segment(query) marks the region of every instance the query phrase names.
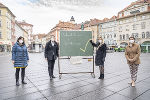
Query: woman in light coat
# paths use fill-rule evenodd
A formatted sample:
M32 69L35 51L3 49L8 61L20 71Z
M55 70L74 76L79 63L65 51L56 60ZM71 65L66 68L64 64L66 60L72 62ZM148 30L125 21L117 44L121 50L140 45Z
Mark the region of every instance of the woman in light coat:
M128 65L129 65L131 76L131 84L134 88L135 85L135 81L137 80L137 75L138 69L140 62L140 58L139 58L141 50L139 45L135 43L135 38L134 37L130 37L129 39L129 43L125 50L125 56L127 60Z

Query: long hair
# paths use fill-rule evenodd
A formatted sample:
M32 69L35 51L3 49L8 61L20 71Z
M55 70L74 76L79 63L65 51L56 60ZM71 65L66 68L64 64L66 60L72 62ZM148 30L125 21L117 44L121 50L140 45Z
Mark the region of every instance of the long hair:
M23 43L21 44L25 45L24 37L20 36L17 40L18 43L20 39L23 39Z

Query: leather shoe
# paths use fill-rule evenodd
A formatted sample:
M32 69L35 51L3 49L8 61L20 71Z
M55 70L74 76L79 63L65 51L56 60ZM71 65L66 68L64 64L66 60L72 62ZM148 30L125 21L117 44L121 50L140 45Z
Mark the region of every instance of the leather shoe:
M16 83L16 86L19 86L20 85L18 80Z
M22 84L28 84L24 81L22 81Z

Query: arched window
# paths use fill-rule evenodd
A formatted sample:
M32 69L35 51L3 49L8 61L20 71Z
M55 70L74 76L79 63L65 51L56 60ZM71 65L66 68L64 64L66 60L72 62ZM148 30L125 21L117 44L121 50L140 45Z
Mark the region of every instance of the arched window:
M107 38L109 38L109 34L108 33Z
M150 38L150 32L148 30L146 33L146 38Z
M122 35L120 35L120 40L122 40Z
M114 34L114 38L116 38L116 34Z
M123 35L123 40L125 40L125 35Z
M0 27L2 27L2 23L0 18Z
M145 38L145 32L142 32L142 38Z
M126 40L130 39L129 38L129 34L126 34Z
M112 38L112 35L110 35L110 38Z

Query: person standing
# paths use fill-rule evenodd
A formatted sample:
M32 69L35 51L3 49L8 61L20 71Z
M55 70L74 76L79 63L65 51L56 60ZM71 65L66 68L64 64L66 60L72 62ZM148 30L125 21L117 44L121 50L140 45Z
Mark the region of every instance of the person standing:
M22 84L28 84L24 81L25 75L25 69L28 65L29 58L27 48L24 41L24 38L20 36L17 40L17 41L12 48L12 63L14 64L14 68L16 68L16 74L15 72L16 81L16 85L19 86L20 85L19 82L19 73L21 68L22 71L21 72Z
M92 40L90 40L91 44L95 47L97 47L95 61L96 66L99 66L100 72L100 77L97 79L104 79L104 63L106 55L106 49L107 49L106 45L103 40L102 37L99 37L98 42L96 43L92 42Z
M125 56L127 60L128 65L129 65L131 76L131 84L134 88L135 84L135 82L137 79L137 75L138 69L140 62L140 57L139 59L141 50L139 45L135 43L135 38L134 37L130 37L129 39L129 43L127 47L125 49Z
M50 41L46 43L45 50L45 58L48 62L48 70L50 79L56 78L55 77L53 74L54 66L56 58L57 60L58 54L58 50L59 48L57 43L54 38L56 37L52 36L51 37Z

